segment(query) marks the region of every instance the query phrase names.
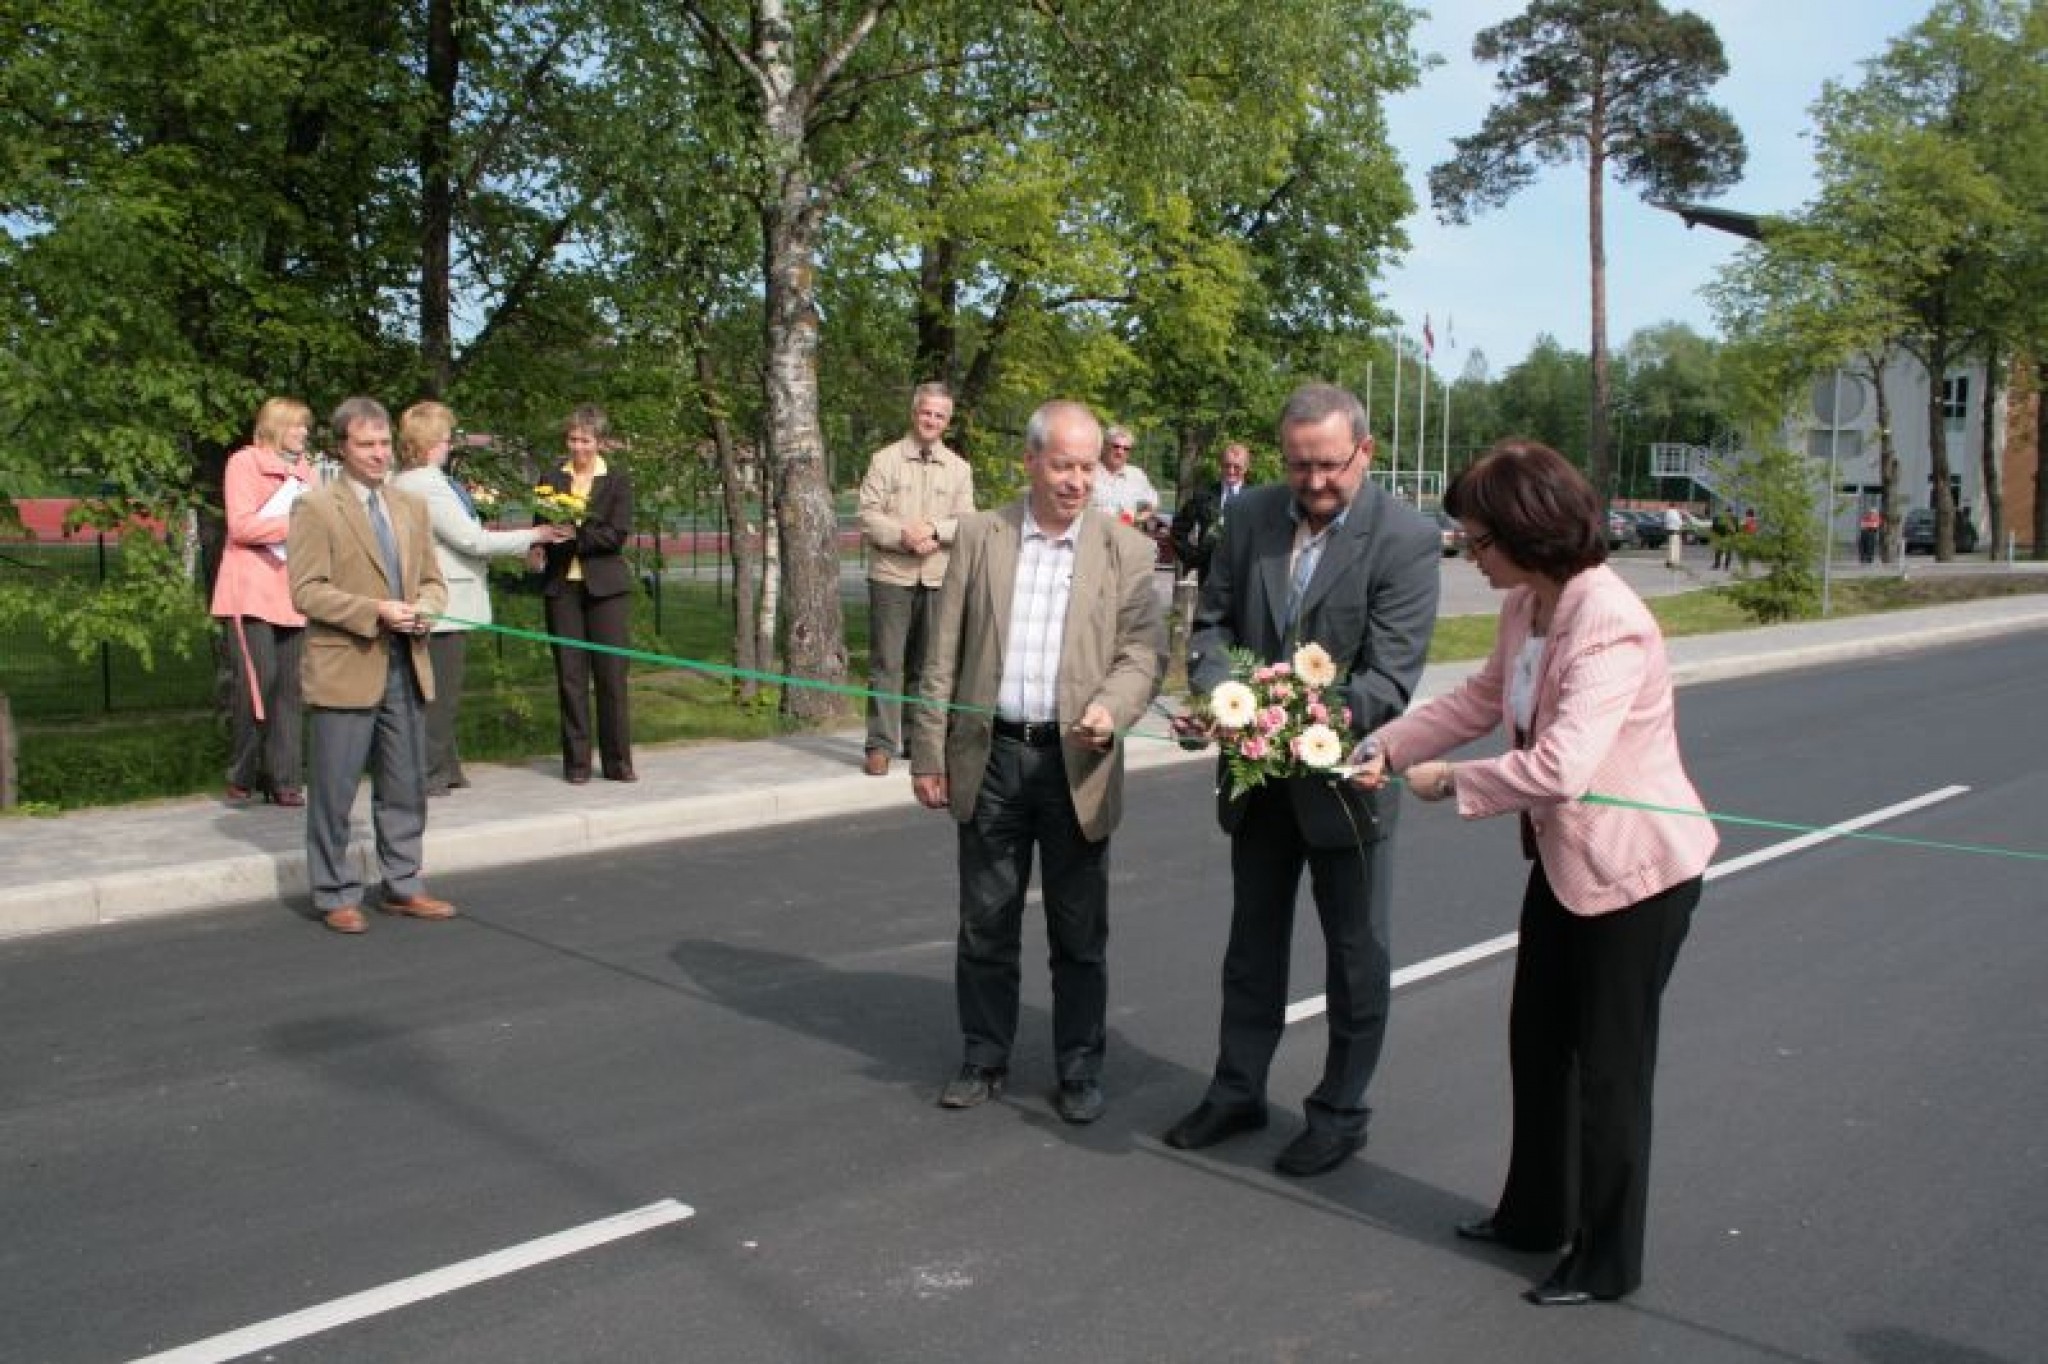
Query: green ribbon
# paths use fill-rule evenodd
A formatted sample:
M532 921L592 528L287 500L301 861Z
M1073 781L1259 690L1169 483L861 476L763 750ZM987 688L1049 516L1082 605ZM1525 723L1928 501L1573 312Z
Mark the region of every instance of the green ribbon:
M937 702L916 696L875 691L853 684L828 682L553 635L538 631L444 615L431 617L442 622L552 646L566 646L615 655L661 667L686 669L729 678L789 687L801 687L852 697L885 699L965 713L995 715L993 708L948 701ZM1934 840L1745 816L1707 810L1664 806L1593 793L1578 798L1584 804L1680 817L1699 818L1722 824L1858 840L1926 850L1953 852L2034 862L2048 862L2048 853L1983 845ZM1139 738L1179 743L1179 735L1142 732L1135 729L1118 732L1118 738ZM1389 781L1402 784L1406 779L1390 775Z
M1670 807L1591 793L1580 798L1582 803L1659 814L1707 819L1717 823L1867 841L1927 850L1945 851L2029 861L2048 861L2048 853L1986 845L1952 842L1848 829L1835 826L1820 826L1679 807Z

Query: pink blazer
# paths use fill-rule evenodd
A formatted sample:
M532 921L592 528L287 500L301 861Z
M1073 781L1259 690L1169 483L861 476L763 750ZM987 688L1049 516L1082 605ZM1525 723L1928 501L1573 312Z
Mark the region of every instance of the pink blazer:
M1529 746L1496 757L1457 763L1455 800L1467 819L1527 811L1547 878L1560 901L1576 914L1591 915L1625 908L1705 871L1719 840L1712 822L1704 817L1653 813L1580 802L1589 793L1674 809L1699 810L1702 802L1685 773L1676 738L1673 691L1661 632L1638 596L1611 570L1602 565L1572 577L1558 602L1538 676ZM1395 771L1439 756L1500 726L1514 733L1507 677L1530 632L1535 601L1532 591L1518 587L1503 602L1495 648L1482 670L1454 691L1379 729L1378 736Z
M306 619L292 606L286 561L270 549L284 547L290 526L290 516L263 516L258 513L288 477L298 477L310 492L317 484L311 464L303 459L293 464L277 453L250 445L235 452L226 465L223 490L227 535L212 597L211 613L215 618L254 617L280 626L303 627Z

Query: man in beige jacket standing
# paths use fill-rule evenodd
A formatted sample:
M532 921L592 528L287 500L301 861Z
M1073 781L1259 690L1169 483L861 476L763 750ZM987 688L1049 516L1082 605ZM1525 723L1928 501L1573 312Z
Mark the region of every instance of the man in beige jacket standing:
M393 451L389 415L375 400L359 397L343 401L331 418L343 475L297 501L287 537L292 604L308 621L301 676L313 747L307 809L308 871L315 910L327 928L346 935L364 932L363 884L349 855L350 813L365 766L373 773L372 817L382 885L378 905L384 912L428 920L453 917L454 906L426 895L420 872L426 817L422 707L435 688L427 642L431 617L445 610L446 587L434 550L427 509L414 495L386 487Z
M870 687L864 769L869 776L886 776L893 757L904 751L900 700L908 680L915 681L924 651L931 603L945 574L959 519L975 510L971 467L942 443L953 412L953 400L943 383L924 383L914 389L909 435L875 452L859 490L860 525L868 548Z
M1027 425L1024 445L1030 487L1024 499L962 520L951 566L934 606L931 644L910 722L914 794L926 808L950 810L958 825L960 929L956 957L956 994L965 1056L939 1098L945 1108L973 1108L1002 1092L1018 1018L1022 916L1036 850L1051 960L1057 1113L1067 1123L1090 1123L1104 1111L1100 1077L1106 1038L1108 841L1120 818L1124 733L1143 715L1158 687L1163 643L1150 539L1088 506L1102 445L1102 427L1082 404L1057 400L1041 406Z

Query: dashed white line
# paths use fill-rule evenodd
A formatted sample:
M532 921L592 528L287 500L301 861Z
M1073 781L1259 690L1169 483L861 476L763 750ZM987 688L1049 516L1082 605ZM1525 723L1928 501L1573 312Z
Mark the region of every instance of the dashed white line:
M1710 882L1825 843L1847 834L1964 794L1971 788L1963 785L1951 785L1713 865L1704 875ZM1514 950L1518 941L1517 933L1510 933L1394 971L1391 985L1397 989ZM1326 995L1317 995L1288 1006L1284 1021L1290 1025L1322 1014L1328 1005Z
M692 1208L669 1198L646 1206L256 1324L136 1360L131 1364L218 1364L556 1260L695 1216Z

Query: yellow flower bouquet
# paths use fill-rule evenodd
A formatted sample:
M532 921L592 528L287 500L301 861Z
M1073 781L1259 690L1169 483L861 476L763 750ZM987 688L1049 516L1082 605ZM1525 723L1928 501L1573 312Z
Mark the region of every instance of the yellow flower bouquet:
M547 484L537 484L533 490L533 509L537 518L549 524L574 525L584 518L588 510L588 498L569 490L556 488Z

